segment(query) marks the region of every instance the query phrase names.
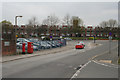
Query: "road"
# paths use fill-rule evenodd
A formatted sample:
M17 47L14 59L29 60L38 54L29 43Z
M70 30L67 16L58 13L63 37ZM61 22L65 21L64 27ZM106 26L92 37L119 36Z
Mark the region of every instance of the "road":
M60 52L59 53L46 55L33 57L29 58L12 61L3 63L2 66L3 72L2 70L3 76L3 78L70 78L79 70L78 68L80 65L83 66L86 64L88 65L80 71L84 71L80 73L79 73L77 77L80 78L94 77L97 78L117 78L118 74L118 69L116 68L103 66L103 65L98 64L90 59L96 55L101 54L107 51L108 51L109 47L109 41L96 41L96 43L102 44L102 45L95 47L91 49L90 50L88 44L94 41L85 41L86 46L85 49L81 49L75 50L77 49L72 49L68 51ZM116 47L117 45L117 41L112 41L112 44L110 45L114 46L112 48ZM98 74L94 72L98 71L103 74ZM72 41L72 43L76 44L77 43L76 41ZM92 71L92 75L88 75L91 73ZM104 74L108 74L109 75L104 75ZM89 63L89 64L86 63L90 62ZM96 68L98 69L95 69ZM96 70L93 70L94 69Z

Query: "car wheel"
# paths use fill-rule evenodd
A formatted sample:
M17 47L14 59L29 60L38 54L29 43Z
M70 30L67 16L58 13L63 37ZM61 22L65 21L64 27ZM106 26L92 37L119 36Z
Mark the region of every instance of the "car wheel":
M40 47L43 49L45 49L45 47Z

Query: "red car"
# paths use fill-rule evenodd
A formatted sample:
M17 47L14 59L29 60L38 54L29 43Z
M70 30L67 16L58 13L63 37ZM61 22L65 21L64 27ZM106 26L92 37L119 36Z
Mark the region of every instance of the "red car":
M82 44L78 44L74 47L77 49L83 49L84 47L84 45Z

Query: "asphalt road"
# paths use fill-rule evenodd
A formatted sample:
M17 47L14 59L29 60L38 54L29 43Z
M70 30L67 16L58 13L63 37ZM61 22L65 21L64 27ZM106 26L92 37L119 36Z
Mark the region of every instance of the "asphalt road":
M90 63L82 69L77 75L78 76L74 78L118 78L118 66L117 65L113 65L106 63L100 63L96 61L90 61L92 62L88 62Z
M70 78L76 73L77 69L80 65L84 65L90 61L90 59L96 55L103 53L109 49L108 41L95 41L98 43L103 45L95 47L91 49L88 47L89 43L94 42L92 41L85 41L86 46L85 49L81 49L75 50L77 49L72 49L68 51L60 52L59 53L46 55L33 57L24 59L17 60L9 62L6 62L2 64L2 73L3 78ZM85 67L89 70L82 71L85 72L80 76L78 76L79 78L88 76L89 77L94 77L92 76L101 77L105 78L105 75L97 76L101 74L98 74L98 75L95 73L96 71L93 72L93 75L89 76L88 74L85 73L89 73L92 72L92 68L94 69L98 67L100 69L95 69L97 70L104 74L105 72L110 74L106 77L111 78L111 77L113 78L117 77L117 68L105 67L96 63L92 61ZM112 48L116 47L117 45L117 41L112 41L112 44L110 45L114 46ZM71 42L74 43L73 47L77 42L78 41L73 41ZM109 71L109 70L113 70L113 72ZM83 68L82 70L84 70ZM106 70L107 68L108 70ZM110 72L107 72L108 71ZM114 74L116 75L113 75Z

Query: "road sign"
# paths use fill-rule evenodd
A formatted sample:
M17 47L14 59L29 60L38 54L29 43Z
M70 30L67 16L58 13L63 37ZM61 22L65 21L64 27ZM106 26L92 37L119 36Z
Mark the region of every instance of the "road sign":
M18 35L15 36L18 37Z
M52 38L52 36L49 37Z
M112 34L110 31L109 33L110 37Z

